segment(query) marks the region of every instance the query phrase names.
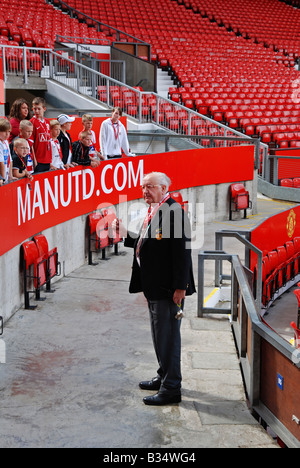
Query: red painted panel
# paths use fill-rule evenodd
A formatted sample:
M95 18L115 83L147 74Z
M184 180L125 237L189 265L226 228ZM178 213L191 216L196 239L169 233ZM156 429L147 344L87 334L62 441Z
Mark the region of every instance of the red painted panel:
M8 184L0 188L0 199L1 213L5 228L1 230L0 239L0 255L37 233L68 220L93 211L102 203L117 204L121 201L132 200L141 198L141 192L140 187L143 175L152 171L159 171L167 173L172 181L171 191L178 190L189 187L239 181L253 180L254 152L254 147L246 146L234 148L202 149L157 154L140 157L118 159L102 162L97 169L78 167L65 171L61 170L35 175L31 184L32 189L30 192L27 180L22 180Z
M274 152L278 156L292 156L288 159L278 159L278 179L289 178L300 177L300 159L293 159L300 156L300 149L282 150Z
M71 136L73 142L79 139L78 138L79 133L83 130L82 119L81 117L76 117L74 123L73 121L72 126L70 132L69 132ZM106 117L93 117L93 124L92 129L95 133L97 142L98 145L99 139L99 134L101 125L103 121L107 119L110 114L109 109L108 111L107 110L108 114ZM127 118L125 117L121 117L120 121L122 122L126 129L127 129Z
M278 179L300 177L300 159L296 159L292 158L290 159L279 159L278 164Z
M261 250L271 251L275 249L295 237L300 236L300 205L296 205L293 209L289 209L267 219L263 222L251 232L251 242ZM251 254L251 269L255 265L257 259L255 254Z

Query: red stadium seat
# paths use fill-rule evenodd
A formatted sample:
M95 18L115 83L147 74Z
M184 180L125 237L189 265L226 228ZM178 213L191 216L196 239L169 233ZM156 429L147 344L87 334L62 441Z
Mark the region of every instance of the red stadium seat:
M46 256L40 254L37 247L36 243L33 241L27 241L22 244L23 256L23 272L24 294L24 305L25 309L33 309L37 307L30 305L30 293L35 292L35 296L36 300L41 300L40 295L40 290L43 285L46 284L47 278L47 261Z
M56 276L60 274L60 264L58 260L58 256L57 247L53 248L54 249L49 250L47 240L45 236L41 234L34 236L33 240L36 244L38 249L39 255L45 257L47 261L46 266L47 269L46 274L46 292L54 292L51 289L51 280Z
M280 181L280 186L287 187L293 187L293 180L291 179L283 179L281 180Z
M183 200L182 196L180 192L174 192L172 193L171 194L171 198L173 198L177 203L181 205L182 209L184 209L185 212L188 212L188 201L183 201Z
M93 260L92 256L93 252L97 251L100 249L98 247L96 250L97 234L96 236L97 225L98 223L103 217L102 213L98 212L97 213L93 213L88 216L89 233L88 240L88 264L91 265L97 265L97 263L94 263Z
M119 235L119 234L114 231L112 227L113 222L117 219L115 211L113 207L109 207L102 210L102 214L104 218L108 230L108 234L110 246L114 246L114 252L117 256L118 252L118 244L122 242L123 240Z
M230 214L229 219L232 220L232 212L236 212L239 211L244 210L244 218L246 218L246 209L251 208L252 204L249 197L249 192L247 191L242 183L234 183L236 184L231 184L230 189Z

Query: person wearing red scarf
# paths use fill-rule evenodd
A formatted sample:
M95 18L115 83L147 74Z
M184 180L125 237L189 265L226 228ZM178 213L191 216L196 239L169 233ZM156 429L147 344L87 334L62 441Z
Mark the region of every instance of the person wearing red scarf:
M187 216L179 204L172 199L169 193L170 180L165 174L155 172L144 176L142 184L143 197L149 208L145 221L138 235L128 231L119 219L114 222L113 227L125 239L124 246L134 248L134 257L129 292L134 293L143 292L148 302L151 328L154 347L159 366L156 377L148 381L141 381L139 385L142 390L159 390L155 395L146 396L143 400L146 405L163 405L181 402L181 368L180 364L181 346L180 326L185 297L195 292L195 286L193 274L190 243L191 239L190 224Z

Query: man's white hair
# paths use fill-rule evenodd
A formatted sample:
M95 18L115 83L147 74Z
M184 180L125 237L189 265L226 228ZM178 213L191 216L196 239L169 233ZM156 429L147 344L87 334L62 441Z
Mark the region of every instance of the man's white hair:
M161 172L153 172L144 175L144 178L149 177L153 177L157 180L156 181L158 184L166 186L166 187L168 191L171 184L171 179L165 174Z

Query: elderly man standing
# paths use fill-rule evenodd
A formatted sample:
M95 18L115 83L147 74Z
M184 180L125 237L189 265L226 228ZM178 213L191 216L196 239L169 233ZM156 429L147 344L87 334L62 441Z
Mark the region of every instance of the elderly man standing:
M148 302L153 343L159 365L156 377L149 381L142 381L139 385L142 390L159 390L155 395L146 396L143 400L146 405L163 405L181 402L181 342L180 329L182 312L185 296L193 294L195 289L192 266L190 239L190 224L188 218L180 205L173 200L169 193L170 180L164 173L154 172L144 176L142 186L144 200L149 206L149 210L139 235L128 232L120 220L116 221L114 227L125 239L125 246L134 247L134 258L129 293L143 292Z

